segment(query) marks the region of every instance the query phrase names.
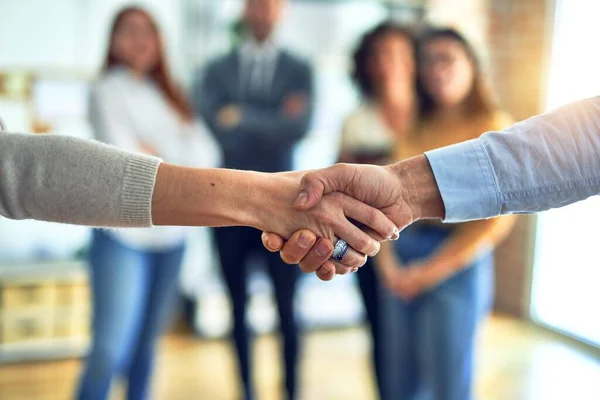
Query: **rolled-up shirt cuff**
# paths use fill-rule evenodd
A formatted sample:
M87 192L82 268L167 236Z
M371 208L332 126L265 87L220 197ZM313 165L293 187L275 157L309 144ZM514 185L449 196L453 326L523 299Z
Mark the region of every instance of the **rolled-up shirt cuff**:
M494 217L499 215L501 211L500 193L497 187L494 171L485 147L479 139L475 139L454 145L442 148L425 153L429 161L442 197L446 212L444 222L453 223Z

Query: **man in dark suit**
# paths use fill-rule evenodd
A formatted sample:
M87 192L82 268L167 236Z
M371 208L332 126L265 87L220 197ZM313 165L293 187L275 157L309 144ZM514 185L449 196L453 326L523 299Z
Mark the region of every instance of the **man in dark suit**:
M224 150L224 167L269 172L278 172L292 169L294 147L308 132L312 111L312 74L309 65L276 45L272 34L281 15L285 0L246 0L244 20L249 35L239 48L209 64L203 77L195 88L193 97L196 109L205 120ZM274 286L283 337L283 353L285 364L285 385L288 398L293 399L296 395L297 369L299 353L299 334L294 311L294 301L298 270L285 265L277 255L264 253L259 232L248 228L233 227L215 230L215 235L220 256L223 275L232 300L234 320L233 332L246 399L254 397L251 379L251 346L245 321L246 305L247 262L250 255L264 256Z

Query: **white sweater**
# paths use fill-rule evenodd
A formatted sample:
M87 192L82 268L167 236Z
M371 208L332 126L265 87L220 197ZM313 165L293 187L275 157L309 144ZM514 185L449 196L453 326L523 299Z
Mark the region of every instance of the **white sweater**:
M90 119L96 138L101 141L129 151L142 151L142 145L151 146L165 162L192 167L204 168L217 167L221 159L220 149L205 127L198 120L192 124L183 122L160 90L151 80L137 78L126 69L117 67L112 69L97 82L92 91L89 111ZM120 229L110 233L127 246L145 250L165 250L182 244L189 230L185 227L159 227L151 229Z

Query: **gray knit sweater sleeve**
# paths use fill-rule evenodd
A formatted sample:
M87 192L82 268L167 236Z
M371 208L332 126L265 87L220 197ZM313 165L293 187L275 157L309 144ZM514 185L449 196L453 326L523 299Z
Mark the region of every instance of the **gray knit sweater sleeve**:
M153 157L133 154L96 142L61 136L0 133L0 215L13 219L32 219L81 225L105 227L147 227L152 225L151 210L151 200L157 173L161 160Z

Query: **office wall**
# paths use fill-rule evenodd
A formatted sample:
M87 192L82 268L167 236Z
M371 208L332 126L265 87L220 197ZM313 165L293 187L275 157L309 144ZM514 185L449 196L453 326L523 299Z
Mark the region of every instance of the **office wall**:
M135 3L148 8L157 19L166 39L167 47L175 71L181 71L183 66L180 22L182 10L181 0L139 0L134 2L127 0L105 0L101 1L85 0L0 0L0 69L28 69L38 71L59 70L66 69L73 71L92 74L98 69L105 54L110 24L116 12L125 5Z
M501 105L518 121L542 111L547 83L547 76L554 4L553 0L457 0L453 1L433 0L429 4L428 19L434 22L458 27L468 35L478 49L483 50L484 62ZM524 216L519 218L514 230L504 244L496 251L496 310L512 315L524 317L529 317L529 290L532 261L532 246L535 234L535 216Z

